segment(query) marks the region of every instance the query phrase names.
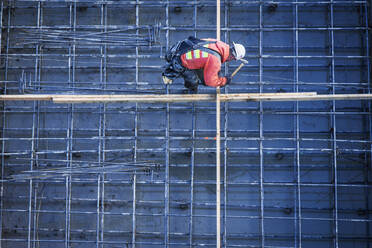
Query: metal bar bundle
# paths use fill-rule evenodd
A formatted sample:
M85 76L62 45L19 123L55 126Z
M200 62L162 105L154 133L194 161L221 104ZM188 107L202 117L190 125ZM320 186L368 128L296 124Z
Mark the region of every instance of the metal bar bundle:
M61 177L73 175L101 174L128 173L143 172L148 173L152 171L160 170L160 165L156 163L150 162L132 162L112 163L108 162L96 163L89 161L72 161L72 165L76 164L75 167L55 167L51 168L39 169L38 168L26 171L22 171L22 173L18 174L14 174L10 176L9 180L19 180L40 179L44 179L56 177ZM56 160L56 162L61 163L68 163L71 161L65 160ZM51 161L53 160L47 159L38 159L38 161Z
M68 46L72 44L78 45L93 46L109 45L114 46L150 46L154 44L158 41L159 30L159 26L155 25L141 28L144 34L135 33L136 28L117 29L102 31L90 31L82 29L73 30L63 29L64 28L56 29L45 28L43 29L21 29L16 39L16 45L29 45L56 44Z

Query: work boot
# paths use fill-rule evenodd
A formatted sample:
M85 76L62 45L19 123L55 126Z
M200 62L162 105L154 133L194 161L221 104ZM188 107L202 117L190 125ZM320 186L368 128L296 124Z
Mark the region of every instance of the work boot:
M197 94L198 90L198 87L190 87L183 90L184 95L185 94Z
M189 93L192 94L197 94L198 90L198 87L193 87L195 88L189 88Z

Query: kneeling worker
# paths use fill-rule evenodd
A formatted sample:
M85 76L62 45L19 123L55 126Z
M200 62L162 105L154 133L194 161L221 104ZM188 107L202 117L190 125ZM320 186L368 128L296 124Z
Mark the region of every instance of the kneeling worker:
M241 59L245 56L245 49L243 45L235 43L231 46L221 41L218 41L214 39L199 39L190 36L189 38L179 42L171 47L165 57L168 63L166 64L164 72L162 73L164 84L170 84L175 78L184 77L184 86L196 94L199 83L200 84L213 87L222 87L231 82L231 76L221 76L220 73L222 63Z

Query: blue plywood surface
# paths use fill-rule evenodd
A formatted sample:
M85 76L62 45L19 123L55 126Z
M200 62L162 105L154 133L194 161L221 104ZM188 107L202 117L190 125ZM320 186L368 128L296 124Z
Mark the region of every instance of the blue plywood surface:
M137 104L110 103L106 104L55 104L48 102L18 102L1 103L1 156L0 247L190 247L215 246L215 151L215 103ZM248 102L226 103L221 104L222 212L222 247L369 247L371 242L371 124L370 101L316 101L312 102ZM183 83L180 78L167 88L160 81L164 53L173 43L190 35L215 37L215 1L121 1L10 1L1 3L2 9L0 83L3 94L18 94L22 75L26 76L25 93L113 94L118 93L183 93ZM226 93L261 92L316 92L320 94L370 93L369 22L369 6L366 1L314 1L297 2L287 1L223 1L221 14L222 40L240 42L246 47L249 64L243 67L230 85L221 90ZM159 170L132 173L85 174L9 182L8 177L24 170L81 166L85 163L106 166L112 163L150 161L159 163ZM80 41L64 42L35 37L33 43L25 39L36 32L60 32L71 35L85 32ZM117 44L112 43L112 33L94 37L105 30L121 35ZM232 61L222 69L230 74L240 63ZM215 93L214 89L200 86L199 93ZM135 43L133 37L142 41L156 37L156 42ZM101 40L98 44L86 40L89 35Z

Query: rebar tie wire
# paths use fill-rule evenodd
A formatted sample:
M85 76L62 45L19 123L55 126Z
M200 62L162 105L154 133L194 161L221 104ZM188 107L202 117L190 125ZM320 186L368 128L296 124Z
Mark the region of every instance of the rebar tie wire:
M72 44L76 45L97 46L107 45L118 46L150 46L157 44L159 40L160 28L160 24L141 27L145 34L131 34L132 31L137 29L137 27L122 29L117 29L101 32L94 32L82 29L78 30L67 30L62 28L58 29L20 29L20 37L17 37L16 45L55 44L71 46Z
M44 169L36 168L32 170L24 171L18 174L14 174L9 177L7 181L15 181L35 179L44 179L74 175L78 176L84 174L112 174L116 173L125 174L144 173L149 176L153 172L160 171L161 165L157 163L147 161L139 162L106 162L78 161L61 160L47 159L37 159L36 163L43 162L46 164L37 164ZM66 163L70 162L76 165L75 167L64 167L44 168L50 166L46 163L49 162ZM19 159L24 160L30 161L30 159Z

